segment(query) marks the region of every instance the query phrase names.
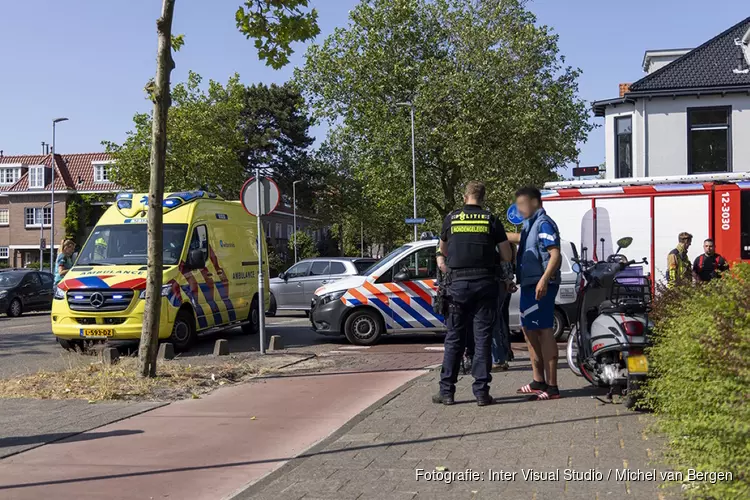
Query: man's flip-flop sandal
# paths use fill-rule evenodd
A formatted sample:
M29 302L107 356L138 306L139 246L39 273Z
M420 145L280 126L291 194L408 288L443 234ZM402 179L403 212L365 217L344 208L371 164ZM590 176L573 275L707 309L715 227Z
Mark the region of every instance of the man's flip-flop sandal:
M545 391L543 391L530 398L530 400L535 401L542 401L558 399L560 398L560 394L559 393L555 394L550 394Z
M545 390L543 389L535 389L530 385L532 384L527 384L517 390L517 394L534 394L536 395L541 393Z

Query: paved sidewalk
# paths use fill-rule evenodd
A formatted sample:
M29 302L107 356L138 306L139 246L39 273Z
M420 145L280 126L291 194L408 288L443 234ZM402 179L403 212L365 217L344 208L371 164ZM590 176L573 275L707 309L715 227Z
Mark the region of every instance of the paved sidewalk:
M530 366L527 359L514 363L510 372L494 374L493 394L501 404L478 408L471 394L470 377L461 377L455 406L447 407L431 403L430 398L437 388L437 371L418 379L392 400L355 421L331 438L241 494L236 499L272 500L325 499L389 500L433 498L438 499L526 499L533 500L565 498L599 500L633 499L640 500L663 498L659 481L616 480L616 475L626 469L646 471L666 469L656 463L661 440L645 432L650 416L628 411L620 405L605 405L590 397L601 392L588 386L583 379L575 377L563 364L559 374L563 397L558 401L533 402L515 394L516 389L531 380ZM436 469L456 472L470 469L484 475L478 480L451 482L416 480L416 470L432 472ZM542 473L559 472L559 476L524 480L523 471L530 469ZM514 479L489 478L489 469L514 474ZM576 481L564 478L566 468L583 475ZM589 480L584 473L603 475Z
M333 373L269 378L221 389L199 399L183 400L143 414L10 457L0 461L0 498L18 500L83 500L87 499L134 500L169 498L183 500L218 500L230 497L330 435L368 407L424 372L413 370L369 373Z

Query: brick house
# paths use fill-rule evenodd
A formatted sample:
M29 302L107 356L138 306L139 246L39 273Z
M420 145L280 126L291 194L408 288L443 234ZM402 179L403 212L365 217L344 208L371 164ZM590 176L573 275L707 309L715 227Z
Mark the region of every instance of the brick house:
M65 233L63 222L71 196L75 194L110 194L119 191L117 185L109 181L108 169L112 161L107 153L98 153L55 155L54 208L54 237L50 243L51 208L52 155L33 155L3 156L0 151L0 266L23 267L39 261L42 238L45 242L45 268L49 265L49 252L51 242L57 250Z

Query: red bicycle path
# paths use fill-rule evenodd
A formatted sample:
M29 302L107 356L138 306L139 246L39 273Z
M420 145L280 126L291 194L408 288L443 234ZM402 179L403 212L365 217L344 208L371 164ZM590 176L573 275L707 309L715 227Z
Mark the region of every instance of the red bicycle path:
M406 383L422 374L424 370L390 371L299 375L270 378L221 389L200 399L185 400L13 456L0 461L0 499L18 500L52 498L57 500L108 499L114 500L147 499L214 500L230 498L333 433L353 418Z

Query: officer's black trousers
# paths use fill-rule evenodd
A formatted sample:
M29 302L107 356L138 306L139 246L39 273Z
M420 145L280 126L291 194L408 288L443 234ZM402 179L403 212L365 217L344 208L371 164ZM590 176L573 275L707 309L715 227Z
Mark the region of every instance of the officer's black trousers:
M472 333L475 346L472 367L472 376L474 377L473 392L476 397L488 394L491 380L491 336L497 313L498 286L495 277L470 280L454 280L448 288L449 310L447 318L447 331L444 345L445 349L440 382L440 393L446 395L452 395L455 391L461 361L468 338Z

